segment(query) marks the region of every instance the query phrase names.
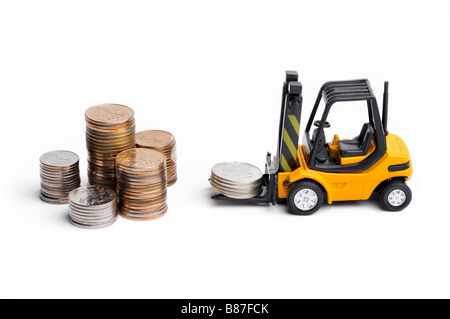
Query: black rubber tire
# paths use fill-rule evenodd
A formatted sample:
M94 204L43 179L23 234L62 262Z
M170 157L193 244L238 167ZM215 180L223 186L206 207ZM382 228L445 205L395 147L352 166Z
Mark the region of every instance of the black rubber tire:
M287 203L289 209L293 214L300 215L309 215L314 214L318 210L319 210L322 205L324 201L324 195L323 191L320 186L316 183L312 181L300 181L292 187L288 194ZM309 189L315 192L317 196L317 203L312 209L308 210L303 210L295 205L294 200L296 194L305 188Z
M410 203L412 198L412 193L409 187L404 182L400 181L392 181L392 182L385 186L381 192L380 195L380 201L381 205L385 210L392 211L400 211L407 207ZM403 192L406 196L406 198L402 205L396 206L391 205L388 200L389 194L396 189L403 191Z

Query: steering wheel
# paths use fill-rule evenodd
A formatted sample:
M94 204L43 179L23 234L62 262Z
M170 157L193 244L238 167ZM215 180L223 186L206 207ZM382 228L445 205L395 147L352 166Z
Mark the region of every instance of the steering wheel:
M313 126L319 127L321 123L321 120L316 120L313 124L315 125ZM324 128L330 128L331 126L329 122L325 121Z

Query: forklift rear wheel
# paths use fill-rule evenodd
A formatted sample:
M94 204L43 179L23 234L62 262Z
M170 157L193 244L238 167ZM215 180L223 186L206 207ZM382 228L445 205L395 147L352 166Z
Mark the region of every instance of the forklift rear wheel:
M393 181L386 186L381 192L381 204L383 208L389 211L399 211L407 207L411 201L412 197L412 193L410 189L404 182L398 181Z
M289 208L291 212L297 215L310 215L314 213L322 206L324 199L324 194L322 190L318 184L314 182L310 181L300 181L289 191L287 203Z

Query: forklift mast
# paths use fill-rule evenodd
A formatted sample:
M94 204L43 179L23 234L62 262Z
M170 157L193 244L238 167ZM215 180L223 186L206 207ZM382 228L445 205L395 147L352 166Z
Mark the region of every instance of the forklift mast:
M293 172L298 166L297 152L299 139L300 124L303 98L302 97L302 84L298 80L298 73L295 71L286 71L286 80L283 85L281 110L279 128L277 154L276 162L277 166L276 168L278 172Z
M282 172L290 172L295 170L298 166L297 151L298 147L302 100L302 84L298 82L298 75L296 71L286 71L286 80L283 85L281 111L276 159L272 162L271 155L268 151L266 158L266 168L263 177L263 190L261 194L255 197L248 199L240 199L230 198L220 194L213 195L212 198L218 200L229 200L237 202L270 203L273 205L279 200L277 196L277 173Z

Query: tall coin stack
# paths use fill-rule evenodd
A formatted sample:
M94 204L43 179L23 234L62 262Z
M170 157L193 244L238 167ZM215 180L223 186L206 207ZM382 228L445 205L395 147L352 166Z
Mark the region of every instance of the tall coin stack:
M119 209L121 216L134 220L148 220L157 218L162 216L167 212L166 195L167 193L165 156L161 153L152 150L141 148L125 151L119 154L116 159L117 183L117 192L119 199Z
M141 148L146 148L155 150L160 152L164 154L166 158L167 182L167 186L173 185L177 180L177 163L176 142L175 137L170 133L165 131L157 130L149 130L136 133L136 147Z
M68 201L68 194L74 189L78 188L80 185L79 162L79 157L75 153L67 151L54 151L43 154L40 158L41 193L40 197L44 202L55 204L66 204Z
M88 180L90 185L96 185L108 187L115 189L116 185L115 162L116 156L121 152L135 147L135 122L134 113L131 108L117 104L101 104L90 108L85 112L86 124L86 138L88 154Z

